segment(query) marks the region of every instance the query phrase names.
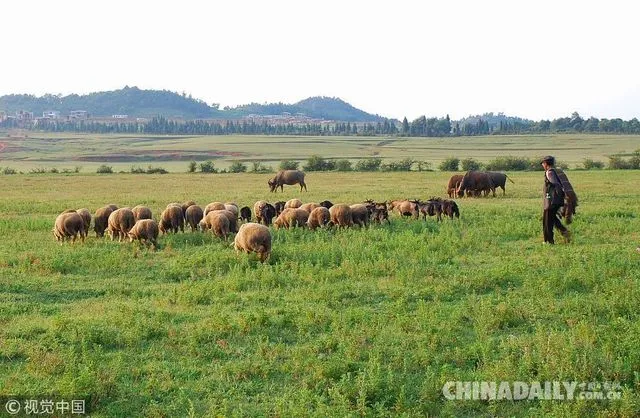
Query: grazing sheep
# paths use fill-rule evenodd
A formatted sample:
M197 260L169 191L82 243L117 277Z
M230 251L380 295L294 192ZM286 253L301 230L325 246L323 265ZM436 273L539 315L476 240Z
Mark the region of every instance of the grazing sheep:
M162 213L160 217L159 230L164 234L172 231L176 234L180 230L184 233L184 220L182 211L182 207L177 205L169 205Z
M451 219L455 218L453 217L459 218L460 214L458 206L456 202L452 200L445 200L441 203L442 209L442 213L443 213Z
M152 219L152 213L151 209L145 206L141 205L136 205L132 210L136 222L143 219Z
M268 204L267 203L267 202L263 200L259 200L254 203L253 209L258 223L263 223L262 220L262 215L261 215L263 207Z
M252 217L251 209L247 206L245 206L240 209L240 219L245 222L250 222L251 220L251 215Z
M272 244L271 234L267 226L255 223L246 223L241 226L234 240L234 244L235 250L249 253L253 252L257 253L260 261L264 263L271 253L271 242Z
M328 209L330 209L333 205L333 203L327 200L320 202L320 206L324 207Z
M114 211L118 209L119 207L117 205L113 204L106 205L112 210L110 211Z
M306 203L300 206L300 210L301 209L305 210L310 213L316 208L321 206L317 203L313 202L308 202L310 203Z
M191 227L191 231L194 232L198 229L198 225L204 216L202 208L194 204L187 207L185 214L185 222Z
M306 224L308 220L309 214L308 212L302 209L296 208L287 208L282 212L274 222L274 226L278 228L282 227L285 228L293 228L297 226L302 226Z
M140 242L146 241L147 243L151 243L155 249L158 245L157 240L159 233L159 229L158 225L155 220L151 219L139 219L129 231L128 234L130 242L137 240Z
M187 208L193 205L196 205L196 202L191 200L187 201L185 201L181 206L183 214L183 218L184 216L186 221L186 212Z
M239 212L237 205L233 204L225 203L224 205L226 210L231 212L236 216L234 217L238 218Z
M419 217L419 212L417 204L409 201L410 200L392 200L388 205L388 209L392 211L397 211L400 215L410 217L408 216L412 216L416 219L420 218Z
M126 238L129 231L135 224L135 218L131 209L127 208L121 208L114 211L109 215L108 222L108 231L113 242L116 235L118 236L118 240L121 241Z
M223 203L219 202L212 202L207 205L206 206L204 210L204 216L205 216L210 212L214 210L224 210L226 209Z
M274 217L276 217L276 210L274 206L268 203L262 207L261 214L261 219L263 224L267 226L271 224Z
M382 203L374 203L375 207L371 216L371 219L378 224L382 224L382 221L386 220L390 224L388 213L387 205L386 201Z
M98 209L94 215L94 229L97 237L103 237L104 233L108 226L108 220L109 216L113 211L110 206L106 206Z
M224 214L227 218L229 222L229 227L231 232L235 233L238 229L237 224L238 224L238 220L237 216L230 211L226 210L221 210L211 211L214 212L219 212Z
M329 209L324 207L320 206L314 209L313 209L309 216L307 223L308 229L314 230L319 227L324 227L328 224L330 220L330 216Z
M72 238L72 242L76 241L78 234L83 242L87 233L85 229L85 223L81 215L73 211L66 211L58 215L56 219L53 230L53 234L57 241L63 242L68 238Z
M442 219L442 199L438 198L430 198L426 203L418 200L411 202L417 204L419 211L423 216L423 220L426 220L426 216L437 216L437 220L439 223Z
M287 201L284 206L284 209L291 208L299 208L301 205L302 207L302 201L299 199L295 198Z
M365 204L355 204L351 205L350 204L352 220L353 224L357 224L361 227L365 227L369 225L371 211L369 206Z
M337 204L329 208L331 222L335 225L339 227L348 227L352 225L352 220L351 209L348 205L344 204Z
M230 223L227 214L223 213L227 211L218 210L209 212L203 219L204 226L203 230L211 230L213 234L226 240L230 232Z
M276 216L280 215L280 214L285 208L285 206L286 202L282 201L278 201L273 204L276 212Z
M81 208L76 211L83 219L84 224L85 236L87 235L90 228L91 220L92 218L90 213L88 209L84 208Z

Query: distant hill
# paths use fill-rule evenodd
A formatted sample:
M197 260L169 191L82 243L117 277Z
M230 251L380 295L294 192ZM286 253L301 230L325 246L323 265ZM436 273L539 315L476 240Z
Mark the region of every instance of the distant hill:
M260 104L254 103L221 110L202 101L186 95L163 90L142 90L136 87L126 87L119 90L93 93L85 95L75 95L61 96L48 94L41 97L30 95L6 95L0 97L0 109L12 114L21 110L33 112L36 117L47 111L60 111L63 116L74 110L86 110L93 117L109 117L115 114L125 114L131 117L150 117L161 115L169 118L202 119L206 118L237 119L252 115L282 115L283 113L300 114L311 118L349 122L374 122L386 120L383 117L367 113L354 107L338 98L320 97L312 97L293 104L276 103L272 104Z
M500 126L500 123L518 124L525 125L530 125L535 122L530 120L512 116L507 116L502 113L495 114L491 112L489 113L485 113L481 115L469 116L456 121L462 126L466 124L476 124L480 120L488 123L491 129L495 129Z

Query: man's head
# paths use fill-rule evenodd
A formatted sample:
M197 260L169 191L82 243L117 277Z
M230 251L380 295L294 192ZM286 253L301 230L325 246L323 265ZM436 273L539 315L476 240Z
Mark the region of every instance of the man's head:
M555 159L554 157L549 155L549 156L544 157L541 161L541 163L544 169L547 170L552 167L553 167L555 163Z

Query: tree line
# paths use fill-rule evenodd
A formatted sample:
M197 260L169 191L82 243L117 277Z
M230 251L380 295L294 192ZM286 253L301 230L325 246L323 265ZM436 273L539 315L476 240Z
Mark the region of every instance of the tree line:
M487 118L480 117L454 122L447 116L443 118L429 118L422 116L410 122L405 117L401 123L390 120L363 123L349 122L314 123L293 123L283 124L245 120L210 121L204 120L190 120L182 121L169 119L163 116L154 117L148 121L132 122L77 120L64 121L52 120L39 120L35 126L25 126L15 119L6 119L0 123L1 128L28 128L53 132L81 132L106 134L111 133L197 135L291 135L314 136L375 136L380 135L418 137L443 137L553 133L597 133L620 134L640 134L640 122L636 117L630 120L612 119L583 118L575 112L569 117L550 120L532 121L516 118L506 118L496 121L492 114L487 114Z

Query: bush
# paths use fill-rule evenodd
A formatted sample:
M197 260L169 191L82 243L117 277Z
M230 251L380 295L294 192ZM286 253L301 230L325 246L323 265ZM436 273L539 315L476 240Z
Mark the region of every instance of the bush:
M50 169L50 173L57 174L55 173L59 173L59 170L55 167L54 167Z
M190 161L188 165L188 172L191 173L195 173L197 168L197 162L195 161Z
M407 158L400 161L390 162L386 164L381 164L381 171L411 171L411 168L415 161L411 158Z
M630 169L631 167L629 162L618 156L611 156L609 157L608 168L611 169Z
M266 173L271 172L273 171L271 167L268 167L264 165L261 161L255 161L253 162L252 163L251 172L254 173Z
M282 160L279 166L280 171L281 170L297 170L299 166L299 162L290 160Z
M34 168L29 171L29 172L33 174L43 174L47 172L48 171L44 168Z
M228 170L229 172L234 173L242 173L247 171L247 166L241 162L239 161L233 161L231 165Z
M77 173L79 173L82 169L82 167L80 166L75 166L74 168L74 172Z
M352 171L352 165L350 161L346 159L341 159L336 161L336 170L339 171Z
M462 160L461 161L461 167L463 171L481 170L482 168L481 164L477 161L472 158L467 158Z
M12 175L17 173L15 169L8 167L6 167L2 169L2 173L6 175Z
M488 171L525 171L529 170L542 169L538 159L534 159L530 160L526 158L509 156L504 157L499 157L486 163L484 168Z
M168 172L167 170L161 167L153 167L150 165L149 165L146 171L147 174L167 174Z
M214 166L214 163L211 161L206 161L204 162L199 164L200 170L203 173L216 173L217 171Z
M454 157L450 157L441 162L439 166L439 170L444 171L458 171L459 164L460 160L459 159Z
M382 161L380 158L369 158L367 159L363 159L358 161L355 166L355 171L378 171L381 165Z
M583 167L585 170L600 169L604 168L604 163L600 161L596 161L587 158L583 160Z
M97 168L96 173L103 174L109 174L113 173L113 168L110 166L104 165L102 165Z
M132 166L130 169L130 173L135 174L144 174L145 172L145 170L141 167L136 166Z
M421 172L422 171L432 171L430 162L422 161L416 161L415 163L417 167L417 171Z
M640 169L640 151L636 151L629 160L628 163L631 169Z

